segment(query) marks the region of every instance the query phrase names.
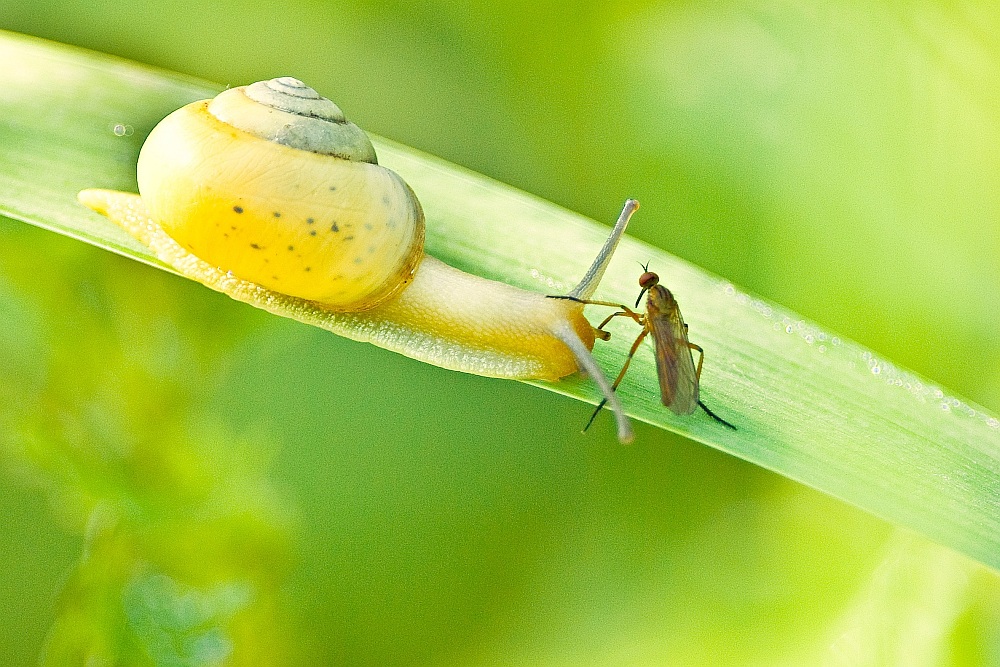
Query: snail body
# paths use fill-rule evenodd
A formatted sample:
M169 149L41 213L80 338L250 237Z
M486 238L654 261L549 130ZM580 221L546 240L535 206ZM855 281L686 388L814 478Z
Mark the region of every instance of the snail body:
M423 253L424 215L416 195L396 173L379 166L369 140L335 105L298 81L286 77L228 90L213 99L189 104L164 119L150 134L142 148L136 169L140 195L106 190L82 190L80 201L116 222L176 271L237 299L444 367L492 377L553 380L583 370L595 381L618 416L619 438L631 441L631 428L608 381L590 353L598 334L583 313L637 204L630 200L599 256L569 299L555 299L459 271Z

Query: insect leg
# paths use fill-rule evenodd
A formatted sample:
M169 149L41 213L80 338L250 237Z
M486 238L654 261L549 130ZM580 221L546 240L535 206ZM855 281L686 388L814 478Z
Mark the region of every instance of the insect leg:
M698 404L709 416L721 424L735 431L736 427L727 421L718 416L699 399ZM696 380L700 381L700 377L704 358L704 353L702 348L698 345L688 341L687 345L690 349L695 350L699 353L699 358L696 369ZM685 323L685 329L688 327Z
M579 369L587 374L599 388L614 412L617 424L619 440L624 444L630 443L635 437L621 403L590 350L583 342L575 330L566 322L562 322L552 330L553 335L562 340L575 356Z
M602 331L605 326L615 317L629 317L641 325L643 325L643 321L642 316L627 308L625 310L616 312L610 315L602 321L600 325L595 329Z
M710 417L724 426L734 431L737 430L735 426L717 415L710 409L699 399L698 404Z
M629 317L642 326L643 324L642 316L630 308L622 304L612 302L584 299L569 295L548 295L547 298L568 300L588 305L593 305L606 306L621 309L621 310L607 317L599 326L595 328L595 335L602 340L610 340L610 333L605 331L603 327L608 324L613 317L624 316Z
M629 352L625 362L619 374L611 386L612 392L616 390L623 378L639 346L649 332L648 328L644 328L642 332L636 338ZM582 431L587 431L607 401L606 397L598 404L585 427Z
M696 380L700 381L700 377L702 370L702 366L704 357L704 353L702 348L698 345L687 341L688 347L692 350L696 350L699 354L699 358L696 369ZM685 322L685 331L687 330L687 326Z
M596 418L596 417L603 408L607 401L606 397L602 399L595 409L583 430L583 432L586 432L592 424Z
M579 298L571 295L547 295L546 298L568 300L587 305L593 305L604 306L621 309L623 313L631 317L637 321L640 315L630 308L622 304L614 302Z
M609 316L598 325L598 327L594 328L594 336L605 341L610 340L611 336L611 333L603 329L614 317L623 316L629 316L629 314L623 311L618 311ZM641 323L641 321L637 319L636 321Z

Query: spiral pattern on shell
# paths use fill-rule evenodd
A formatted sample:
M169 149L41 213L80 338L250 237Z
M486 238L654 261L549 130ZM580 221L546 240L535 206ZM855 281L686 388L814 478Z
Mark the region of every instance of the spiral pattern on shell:
M248 86L230 89L213 98L208 111L224 122L263 139L299 149L349 160L377 164L374 148L362 129L348 121L338 106L299 80L291 77L281 77L266 81L257 82Z

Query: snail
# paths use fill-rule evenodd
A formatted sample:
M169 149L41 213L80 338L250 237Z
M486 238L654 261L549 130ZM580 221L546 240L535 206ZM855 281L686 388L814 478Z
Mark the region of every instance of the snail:
M138 194L96 189L80 191L79 201L120 225L177 272L242 301L437 365L490 377L555 380L581 370L594 380L616 415L619 439L627 443L633 433L618 398L590 352L597 337L607 338L583 317L584 302L592 296L638 203L629 199L607 242L569 299L555 299L459 271L423 252L425 216L414 192L398 174L379 165L371 141L335 104L295 78L283 77L226 90L213 99L193 102L168 115L152 131L141 148L137 166Z

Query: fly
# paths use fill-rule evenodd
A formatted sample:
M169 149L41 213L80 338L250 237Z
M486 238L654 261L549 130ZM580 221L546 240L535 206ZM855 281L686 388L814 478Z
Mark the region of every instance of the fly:
M597 328L599 334L606 334L604 328L614 317L630 317L643 328L632 345L622 369L612 385L612 391L620 384L639 346L647 336L652 335L662 404L678 415L690 415L700 406L712 419L735 431L735 426L717 415L699 399L699 383L704 356L703 349L688 340L688 326L683 320L679 307L671 292L659 283L659 275L649 271L647 264L639 280L641 291L634 306L637 310L644 294L646 298L645 314L641 314L626 306L610 302L596 301L585 301L589 304L615 307L621 309L607 317ZM583 431L588 429L606 403L606 398L599 403ZM696 366L694 362L692 351L700 353Z

